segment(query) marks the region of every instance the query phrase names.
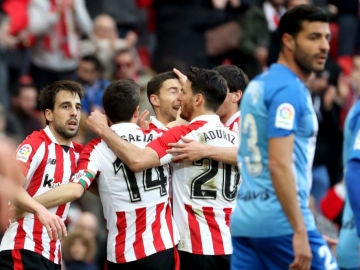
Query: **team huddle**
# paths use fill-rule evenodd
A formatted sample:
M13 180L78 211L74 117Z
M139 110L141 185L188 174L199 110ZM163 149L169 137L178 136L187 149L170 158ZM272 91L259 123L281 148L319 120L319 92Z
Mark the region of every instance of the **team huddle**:
M156 114L147 122L143 121L139 111L140 87L132 80L113 81L106 89L102 97L104 113L93 111L86 121L88 128L99 136L83 146L72 141L78 130L83 92L81 85L72 81L58 81L43 89L40 96L40 104L48 127L29 136L18 146L17 159L22 166L24 188L14 198L19 214L4 233L0 248L0 269L61 269L61 239L67 235L63 221L68 215L70 202L78 199L88 190L96 186L96 191L100 197L107 229L107 269L243 269L247 270L276 269L338 269L336 261L327 244L316 228L314 218L308 204L311 185L311 172L317 129L316 117L305 82L311 72L323 70L329 48L329 20L321 9L310 6L300 6L287 11L280 20L281 48L278 62L248 83L247 77L241 69L232 65L223 65L210 69L192 67L184 74L177 70L156 74L147 85L148 99ZM49 212L44 211L38 204L45 206Z

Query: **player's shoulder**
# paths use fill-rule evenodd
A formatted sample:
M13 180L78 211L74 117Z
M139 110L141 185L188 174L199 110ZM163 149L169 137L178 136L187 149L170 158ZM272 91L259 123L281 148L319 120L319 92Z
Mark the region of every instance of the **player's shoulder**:
M195 121L191 123L187 126L184 126L183 129L187 129L191 131L192 130L196 130L202 127L203 127L209 123L210 122L202 120L198 120L196 121Z
M35 131L33 132L29 135L21 142L16 151L16 159L20 161L27 162L31 156L33 156L44 143L48 143L48 145L51 141L50 139L43 130L39 130L41 131ZM45 150L46 152L46 148L45 146Z
M82 149L87 149L91 148L92 149L96 147L98 145L102 143L105 145L106 144L101 138L97 137L98 138L94 138L89 141L85 146L80 145L79 147L82 147Z
M42 143L46 142L50 143L50 139L43 130L39 130L41 131L35 131L28 135L21 143L19 147L20 147L23 145L30 145L34 148L35 148L39 147Z
M73 142L74 151L78 153L79 153L83 150L84 146L83 144L77 142Z

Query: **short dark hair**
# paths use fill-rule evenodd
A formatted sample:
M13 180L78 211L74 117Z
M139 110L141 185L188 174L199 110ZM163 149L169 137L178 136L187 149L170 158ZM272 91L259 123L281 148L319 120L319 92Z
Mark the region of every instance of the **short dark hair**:
M122 79L114 81L108 85L104 92L102 100L105 113L109 118L112 123L124 122L125 121L130 121L136 109L139 104L140 98L140 86L130 79Z
M177 75L172 71L168 71L168 72L159 73L153 76L147 85L147 96L150 102L150 97L152 94L156 94L158 95L164 81L171 79L178 79Z
M213 69L219 72L225 79L227 83L230 92L236 92L239 90L243 92L249 82L248 77L242 69L235 65L220 65L213 68Z
M81 61L90 62L94 65L96 71L99 72L103 72L103 70L104 70L102 65L99 59L94 55L86 55L81 58Z
M319 21L320 22L329 22L329 17L327 13L321 8L316 6L308 5L299 5L289 10L281 17L278 29L281 38L285 32L295 37L302 29L302 24L304 21L313 22Z
M202 68L191 67L187 75L187 76L190 81L193 94L198 94L198 93L202 94L205 100L205 107L214 111L216 111L223 102L226 97L227 93L227 85L226 80L222 77L218 71Z
M56 81L53 83L45 87L40 91L39 102L40 108L43 112L47 109L53 110L54 108L56 96L60 91L67 91L78 95L80 99L82 99L85 91L83 87L80 83L74 81L68 80L59 80L61 81Z

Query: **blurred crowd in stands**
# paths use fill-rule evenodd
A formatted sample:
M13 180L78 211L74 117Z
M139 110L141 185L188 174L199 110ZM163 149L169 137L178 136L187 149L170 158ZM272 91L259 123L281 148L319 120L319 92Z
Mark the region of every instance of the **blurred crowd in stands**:
M176 68L184 72L191 66L211 68L220 64L234 64L242 68L251 79L276 61L279 48L277 29L279 19L286 10L300 4L311 4L323 7L331 15L331 52L324 71L313 75L308 82L308 87L312 94L314 107L319 121L319 130L313 170L313 185L314 211L330 225L330 230L336 234L340 224L345 191L343 185L342 144L344 119L350 107L357 100L360 86L360 69L359 0L353 0L189 0L10 0L1 0L0 25L0 136L9 135L19 142L33 131L41 129L45 124L36 99L41 88L56 80L69 79L79 81L87 89L82 104L84 119L94 109L102 109L101 99L103 91L112 80L127 78L135 80L142 88L141 110L152 110L146 95L146 84L154 74ZM106 236L100 203L92 203L99 198L87 193L80 201L73 204L68 223L71 237L64 244L64 257L69 270L76 261L93 262L92 266L87 265L83 269L95 269L105 261L104 246ZM86 128L84 120L82 126L76 140L84 144L93 136ZM92 228L83 229L84 225Z

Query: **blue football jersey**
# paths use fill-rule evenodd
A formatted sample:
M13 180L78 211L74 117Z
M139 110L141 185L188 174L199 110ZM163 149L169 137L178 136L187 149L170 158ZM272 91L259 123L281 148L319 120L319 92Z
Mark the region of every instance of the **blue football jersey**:
M345 201L345 205L342 220L342 226L340 231L339 240L337 247L337 257L338 265L343 268L357 268L360 266L359 247L359 238L356 231L355 222L353 214L348 197L346 195ZM360 101L357 101L348 113L345 121L344 130L343 153L343 160L345 171L347 161L351 158L355 158L360 159Z
M317 119L313 108L310 94L306 87L294 72L282 64L273 64L268 71L258 76L250 82L243 96L240 110L242 117L240 129L240 144L238 152L238 159L243 181L238 194L236 207L233 213L231 221L232 236L267 237L286 235L293 232L290 224L275 193L268 167L268 139L273 138L294 135L294 143L292 165L297 187L297 195L307 230L315 230L315 224L313 216L308 206L312 178L311 171L318 127Z

